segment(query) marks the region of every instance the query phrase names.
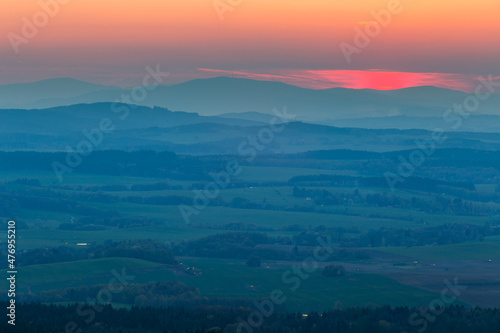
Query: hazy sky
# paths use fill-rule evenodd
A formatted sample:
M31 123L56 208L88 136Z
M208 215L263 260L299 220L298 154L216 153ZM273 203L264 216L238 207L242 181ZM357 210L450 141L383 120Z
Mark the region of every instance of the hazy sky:
M199 77L230 75L282 81L308 87L324 88L337 86L386 89L417 85L433 85L469 90L476 75L500 75L500 0L401 0L399 6L391 4L393 0L136 0L61 0L52 17L43 13L40 3L55 4L57 0L1 0L0 8L0 84L32 81L56 77L70 77L91 82L126 86L140 83L146 66L161 65L162 70L172 73L171 83ZM370 29L369 45L355 44L356 29L361 32ZM341 50L341 42L357 50L350 55L350 64ZM389 11L394 11L386 22L373 16L372 12ZM34 22L39 25L34 33L28 26ZM17 54L12 45L17 43Z

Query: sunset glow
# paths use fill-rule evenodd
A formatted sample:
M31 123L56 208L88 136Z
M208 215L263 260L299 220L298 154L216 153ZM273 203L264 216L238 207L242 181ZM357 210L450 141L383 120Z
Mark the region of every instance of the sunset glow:
M0 83L27 82L54 77L71 77L97 83L128 85L137 83L145 66L159 62L172 73L171 83L207 76L207 71L198 68L217 69L219 74L240 72L249 77L269 78L312 88L326 88L337 86L356 88L390 89L418 85L433 85L463 90L469 90L475 76L489 74L500 75L500 19L500 2L495 0L479 0L474 2L438 1L400 1L400 13L391 16L389 23L378 22L377 16L389 9L388 1L334 1L312 0L307 2L273 1L242 1L222 13L215 8L216 1L189 0L101 1L94 0L72 1L58 7L46 24L37 28L37 35L18 45L19 53L13 52L12 33L21 36L26 20L33 22L35 16L43 9L39 3L51 3L55 1L1 1L0 35L4 36L0 43ZM354 45L357 31L376 25L380 28L380 33L371 39L368 46L352 55L352 62L348 64L339 46L342 42Z
M279 81L289 84L314 89L324 89L336 87L340 87L356 89L373 89L382 90L399 89L418 86L434 86L444 88L469 92L473 90L477 83L477 77L473 75L442 73L418 73L396 72L373 70L362 71L348 70L327 70L323 71L319 70L280 70L272 71L266 74L241 71L231 71L200 68L200 71L211 74L208 76L229 76L247 78L258 80Z

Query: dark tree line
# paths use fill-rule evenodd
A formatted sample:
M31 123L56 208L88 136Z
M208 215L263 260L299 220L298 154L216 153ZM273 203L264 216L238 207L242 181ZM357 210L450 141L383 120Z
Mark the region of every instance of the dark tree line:
M116 333L122 332L137 333L161 332L166 333L237 333L240 326L240 332L245 332L240 321L247 319L254 309L245 307L207 306L190 309L177 307L159 308L134 306L130 308L115 309L107 304L95 312L95 317L85 322L91 317L78 315L82 309L76 304L65 306L34 303L17 304L17 314L15 331L7 323L6 319L0 322L0 331L5 332L42 333L51 332L65 332L65 328L68 323L74 323L73 328L89 333L101 332ZM262 333L392 333L424 331L430 333L452 332L457 333L491 333L500 332L500 309L475 308L469 309L462 306L452 306L437 310L439 315L433 314L431 309L381 306L373 308L350 308L319 313L314 312L304 316L300 313L276 311L264 319L261 325L257 325L251 332ZM0 302L0 307L7 308L7 302ZM425 313L427 317L417 314Z
M385 177L360 177L337 175L324 175L300 176L294 177L289 180L290 185L324 186L335 187L365 187L390 188L388 183ZM425 178L415 177L407 177L404 182L401 182L395 185L395 188L402 189L438 193L446 192L448 189L460 189L470 191L476 191L475 185L471 183L459 182L449 182Z
M390 194L385 192L379 193L369 193L363 196L358 189L351 192L336 193L326 190L316 189L312 188L294 187L293 194L295 197L306 198L310 198L316 206L329 205L342 205L347 206L351 205L372 206L417 210L428 213L440 213L456 215L482 216L497 213L498 210L482 203L467 201L459 197L455 198L451 198L440 195L435 195L425 198L413 197L409 198L394 194ZM309 209L319 210L319 207L309 207Z
M308 246L317 246L317 236L328 237L338 243L339 247L370 247L393 246L410 246L441 245L463 243L471 241L482 241L484 237L491 236L500 235L500 228L494 225L488 224L483 225L461 224L446 224L444 225L411 229L395 228L382 228L363 231L352 229L317 227L312 230L304 230L293 237L294 244ZM352 233L356 235L347 235Z
M122 304L142 306L161 307L174 306L186 306L190 304L199 305L203 303L200 292L197 288L186 286L184 283L176 281L162 281L160 282L152 282L144 284L130 284L119 287L119 292L113 294L113 302ZM16 299L23 302L32 301L48 303L55 302L79 302L83 303L90 299L95 299L101 290L109 288L108 284L97 284L99 285L83 286L73 288L59 289L44 291L34 294L18 294Z

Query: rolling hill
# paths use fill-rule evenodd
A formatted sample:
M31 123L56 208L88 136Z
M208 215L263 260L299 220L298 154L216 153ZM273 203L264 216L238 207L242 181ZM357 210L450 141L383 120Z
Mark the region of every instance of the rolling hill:
M227 113L257 112L271 115L273 108L282 109L285 105L291 114L297 115L297 119L304 121L320 121L350 118L365 118L398 116L421 117L441 117L444 111L455 104L463 102L467 95L463 92L427 86L393 90L380 90L336 88L320 90L307 89L278 82L260 81L238 78L219 77L207 79L198 79L167 86L160 86L149 92L145 100L137 103L146 106L157 106L179 111L195 112L205 116L210 116ZM0 86L0 108L23 108L27 109L46 108L83 103L110 102L116 101L123 94L131 93L129 89L97 85L70 79L54 79L32 83ZM500 115L500 95L496 94L481 103L477 114L493 114Z

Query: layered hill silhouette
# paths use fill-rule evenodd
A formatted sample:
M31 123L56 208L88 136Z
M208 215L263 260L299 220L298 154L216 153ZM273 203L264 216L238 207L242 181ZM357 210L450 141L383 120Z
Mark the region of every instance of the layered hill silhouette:
M92 104L82 104L45 109L8 109L0 110L0 150L22 150L65 151L70 147L74 149L83 140L88 140L89 135L98 138L99 144L93 149L100 150L112 149L170 151L189 154L240 154L239 149L252 149L248 138L257 138L262 130L269 132L271 115L256 113L227 114L220 116L204 116L194 113L171 111L165 108L109 103L96 103ZM332 126L308 123L292 120L284 126L284 130L274 133L272 139L258 145L263 147L260 153L292 153L312 150L343 149L382 151L410 149L417 147L417 141L432 140L432 130L408 129L373 129ZM500 133L484 133L447 131L448 139L438 147L456 147L487 150L497 150L500 143ZM104 119L114 129L100 135L94 134ZM127 110L127 116L123 117L123 110ZM491 122L491 116L484 116Z
M464 92L427 86L385 91L365 89L355 89L337 88L318 90L308 89L277 82L261 81L237 78L217 77L219 78L199 79L168 86L160 86L149 92L145 100L135 104L163 107L170 110L191 112L206 116L210 116L229 113L236 114L252 112L271 114L273 109L285 107L300 120L310 122L319 122L353 118L369 118L398 116L415 117L441 117L446 109L463 102L468 94ZM109 102L119 100L121 95L130 93L130 89L126 89L110 86L97 85L71 79L53 79L31 83L7 85L0 86L0 109L37 109L86 103ZM500 115L500 95L496 94L480 104L477 114Z

